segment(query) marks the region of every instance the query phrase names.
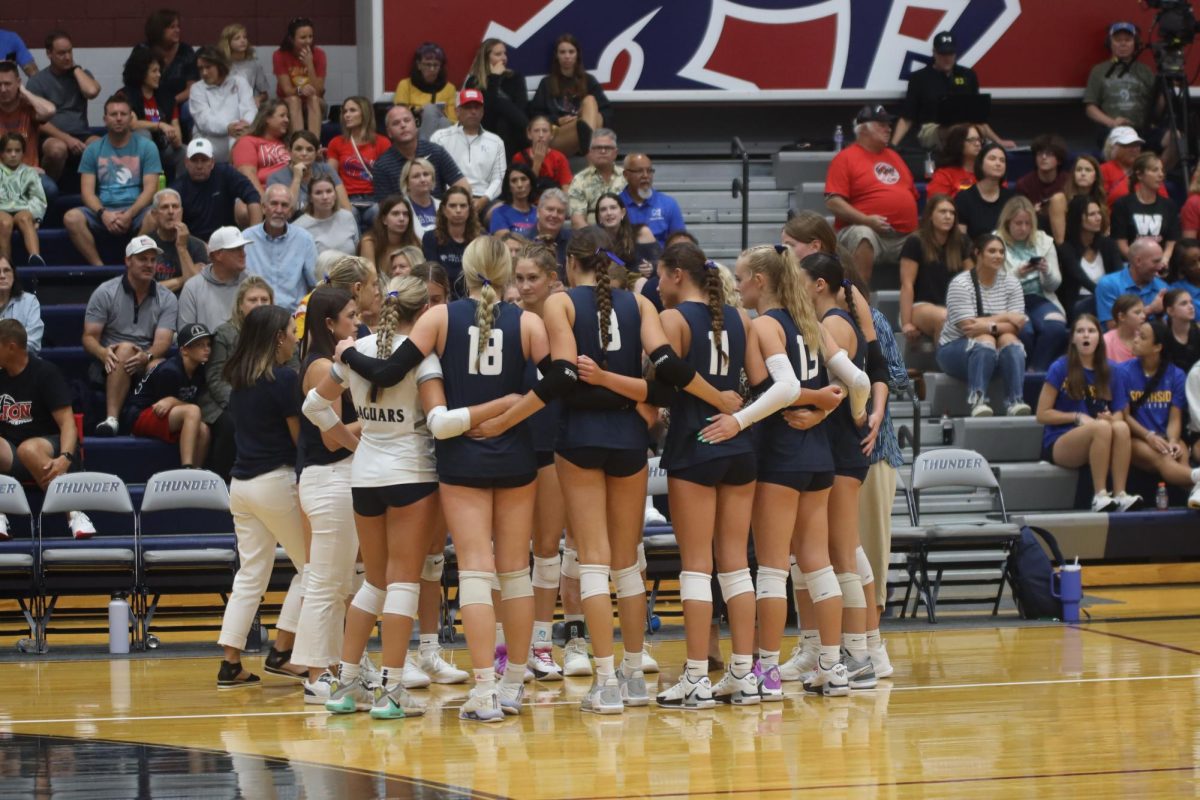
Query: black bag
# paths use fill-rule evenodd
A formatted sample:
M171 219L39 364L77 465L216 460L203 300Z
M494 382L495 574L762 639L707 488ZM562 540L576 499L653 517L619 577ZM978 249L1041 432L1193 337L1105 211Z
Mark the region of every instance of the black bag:
M1044 529L1025 525L1008 559L1008 569L1019 613L1023 619L1059 619L1062 615L1062 604L1051 592L1051 578L1055 566L1061 567L1064 562L1062 554L1055 537ZM1054 556L1054 564L1047 556L1038 539L1043 541Z

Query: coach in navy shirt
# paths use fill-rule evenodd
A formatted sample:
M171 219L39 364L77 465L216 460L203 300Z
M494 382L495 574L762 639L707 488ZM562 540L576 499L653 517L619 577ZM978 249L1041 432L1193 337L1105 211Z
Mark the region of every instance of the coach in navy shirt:
M187 147L186 173L179 176L171 186L180 194L183 210L183 220L194 236L206 240L219 228L232 225L242 228L262 223L263 215L260 193L247 178L227 163L214 162L212 144L207 139L199 138L191 141ZM239 208L236 202L240 200L244 207Z
M625 158L623 173L628 186L619 194L627 209L627 215L631 226L646 225L661 246L671 234L687 229L678 203L673 198L653 189L654 169L649 156L639 153L632 153Z
M387 134L392 143L391 147L377 158L373 168L373 177L376 202L381 202L393 194L405 194L400 184L400 176L405 164L412 158L421 157L428 159L435 168L433 195L440 200L447 188L452 185L460 185L471 193L471 185L451 155L441 146L419 138L418 127L412 112L407 106L394 106L388 113L386 118Z

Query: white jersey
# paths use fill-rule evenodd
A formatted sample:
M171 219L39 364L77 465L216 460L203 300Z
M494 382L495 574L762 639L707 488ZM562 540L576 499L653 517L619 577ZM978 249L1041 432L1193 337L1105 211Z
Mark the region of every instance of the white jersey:
M430 354L398 384L388 388L379 388L375 401L370 400L372 383L348 368L350 390L361 425L361 439L352 461L351 487L380 487L401 484L438 482L433 441L418 394L419 383L442 376L441 364L436 354ZM355 348L364 355L386 358L390 353L377 355L377 335L370 335L356 341ZM406 341L407 336L396 334L393 338L393 351Z

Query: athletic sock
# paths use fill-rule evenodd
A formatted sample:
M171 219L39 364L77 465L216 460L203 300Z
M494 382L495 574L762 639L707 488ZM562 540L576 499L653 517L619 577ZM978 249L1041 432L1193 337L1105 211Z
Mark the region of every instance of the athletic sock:
M805 649L816 650L820 645L820 634L819 630L814 629L812 630L801 630L801 643Z
M819 646L819 666L824 669L830 669L840 661L840 647L837 645L822 645Z
M739 678L743 677L751 671L753 666L753 659L751 655L732 654L730 664L730 671L733 676Z
M404 669L403 667L390 666L383 666L381 672L384 688L389 688L401 681Z
M496 680L495 670L492 666L487 668L477 669L473 669L476 688L480 690L489 690L495 688Z
M595 656L594 661L596 675L600 682L614 676L615 672L614 663L614 657L612 655L605 657Z
M438 634L436 633L427 634L421 633L419 640L419 652L424 652L430 650L435 650L439 648Z
M523 684L526 666L524 662L519 662L510 660L500 681L502 684L510 686Z
M543 645L549 645L552 641L552 622L535 621L533 627L532 646Z
M643 659L643 655L642 651L632 652L627 650L623 656L622 664L621 668L624 675L631 676L636 672L641 670Z
M879 629L878 628L866 631L866 637L867 647L870 649L877 649L882 646L882 641Z
M690 682L696 683L708 675L708 663L707 659L694 660L688 658L686 662L685 672L686 676Z
M506 642L502 623L498 622L495 625L495 642L496 646L505 646Z
M357 679L361 673L361 668L360 663L350 663L344 661L340 662L339 679L342 684L348 684Z
M843 645L853 659L860 661L866 656L867 638L865 633L843 633Z
M761 664L765 667L778 666L779 656L779 651L770 651L759 649L759 659Z

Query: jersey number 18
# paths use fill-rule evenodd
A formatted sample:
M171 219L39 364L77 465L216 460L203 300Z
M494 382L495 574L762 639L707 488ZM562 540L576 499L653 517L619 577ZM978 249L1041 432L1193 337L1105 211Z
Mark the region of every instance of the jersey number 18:
M480 354L479 345L480 329L476 326L470 326L469 331L469 351L468 374L499 375L502 371L503 343L503 330L494 328L490 331L486 347Z

